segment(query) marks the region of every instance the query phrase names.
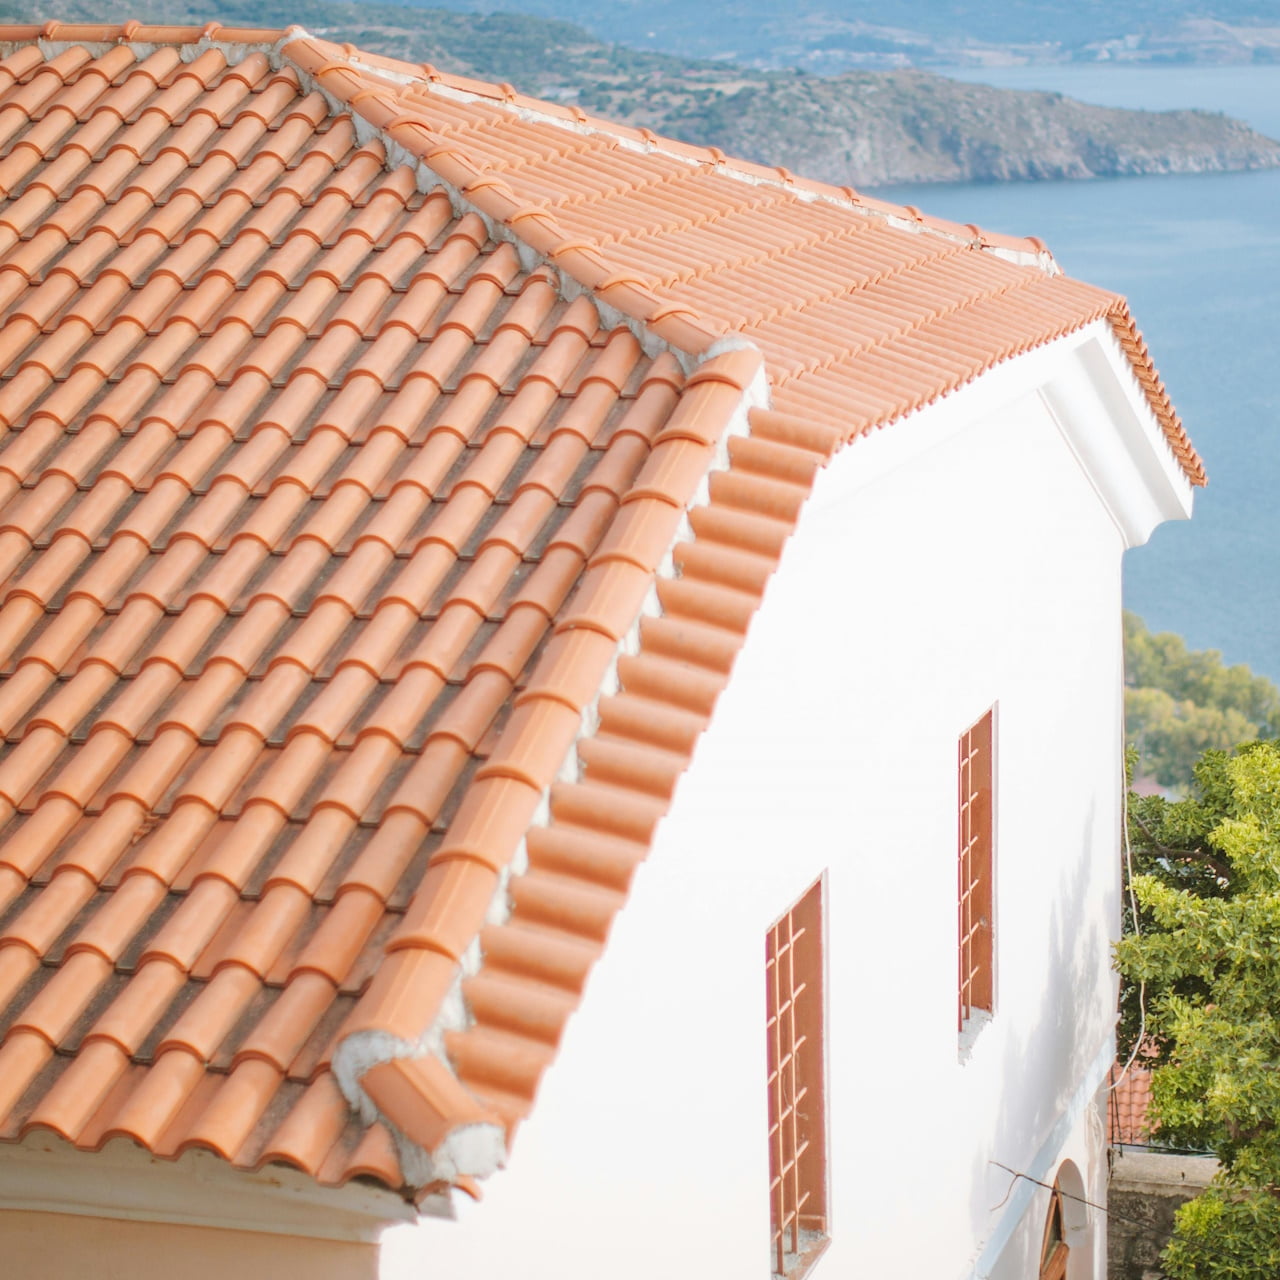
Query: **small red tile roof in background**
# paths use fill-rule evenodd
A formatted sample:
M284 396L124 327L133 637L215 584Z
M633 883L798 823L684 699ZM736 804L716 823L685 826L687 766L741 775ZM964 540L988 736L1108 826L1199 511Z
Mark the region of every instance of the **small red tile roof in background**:
M1108 1137L1111 1144L1146 1145L1151 1141L1147 1116L1151 1094L1151 1070L1134 1064L1124 1071L1123 1064L1115 1064L1109 1078L1110 1091L1108 1097Z
M412 1197L489 1170L520 1121L726 677L817 469L843 441L930 402L1011 356L1105 317L1111 322L1189 479L1204 477L1120 298L1058 275L1037 241L1006 241L517 96L289 32L56 25L0 28L0 429L0 822L0 1139L46 1127L87 1151L120 1134L165 1157L205 1146L241 1168L284 1161L331 1185L364 1175ZM763 376L772 387L772 411L743 409Z

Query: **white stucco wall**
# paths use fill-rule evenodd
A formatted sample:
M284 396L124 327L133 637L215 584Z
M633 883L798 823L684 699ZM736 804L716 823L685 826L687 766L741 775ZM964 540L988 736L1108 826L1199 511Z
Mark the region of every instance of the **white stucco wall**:
M1078 343L1006 365L999 376L843 452L822 475L692 767L677 796L506 1170L488 1181L482 1205L460 1204L458 1220L392 1230L384 1243L383 1276L645 1280L658 1276L768 1277L764 931L821 872L828 871L831 1245L816 1276L1025 1277L1039 1245L1048 1193L993 1163L1051 1182L1062 1159L1074 1162L1092 1199L1103 1193L1097 1086L1112 1055L1115 991L1107 953L1118 922L1121 737L1120 560L1125 538L1035 386L1056 378L1055 403L1095 404L1101 395ZM956 747L958 734L993 704L997 705L997 1012L962 1063L956 1035ZM1085 1228L1076 1231L1071 1279L1094 1275Z

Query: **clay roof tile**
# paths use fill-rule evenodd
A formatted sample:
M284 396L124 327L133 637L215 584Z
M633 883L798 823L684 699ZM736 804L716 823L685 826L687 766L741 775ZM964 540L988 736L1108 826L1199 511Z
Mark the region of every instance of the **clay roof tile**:
M86 1151L121 1133L165 1158L201 1146L242 1169L283 1160L328 1185L372 1177L413 1201L475 1184L500 1163L723 684L820 464L863 430L935 399L1010 356L1102 319L1112 327L1187 478L1204 477L1123 301L1058 274L1039 242L1010 240L520 96L515 90L365 54L294 29L80 25L0 26L0 188L20 193L0 203L0 362L9 375L0 388L0 724L12 744L0 765L0 1000L9 1001L0 1053L0 1110L8 1136L45 1127ZM472 1022L445 1035L444 1008L460 992Z

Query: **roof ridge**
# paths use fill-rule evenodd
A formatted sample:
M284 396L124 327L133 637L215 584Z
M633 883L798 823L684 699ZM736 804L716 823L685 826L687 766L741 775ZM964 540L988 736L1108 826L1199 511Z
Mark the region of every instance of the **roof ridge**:
M43 23L19 24L0 24L0 43L17 44L39 42L52 43L103 44L133 43L144 44L195 44L203 42L251 45L274 44L285 35L285 29L240 27L211 22L204 25L155 25L133 20L120 24L71 23L51 20Z
M839 186L797 176L783 166L768 166L728 156L717 147L704 147L654 133L649 128L629 126L590 115L578 107L520 94L513 86L443 73L430 63L414 64L361 51L349 44L340 45L317 37L300 24L287 27L279 45L286 58L301 66L292 45L300 43L327 57L313 71L317 78L340 69L333 54L354 71L376 76L429 95L435 94L463 102L483 102L523 118L589 134L602 134L633 150L670 157L696 167L708 167L731 178L788 191L803 201L819 201L885 220L904 229L925 232L984 249L1052 275L1060 271L1049 249L1037 237L1013 237L989 231L972 224L961 224L924 214L914 206L900 205L860 193L850 186Z
M42 23L0 25L0 44L45 43L113 43L272 46L276 56L296 60L283 49L302 40L317 48L338 53L351 67L408 85L421 85L424 92L454 95L462 101L485 101L547 123L606 134L622 143L698 165L710 165L729 176L789 190L802 200L820 200L900 222L904 227L923 230L1035 263L1051 275L1059 271L1051 253L1038 237L1015 237L927 215L914 206L897 204L860 193L851 186L840 186L797 176L783 166L768 166L726 155L720 148L700 146L591 115L580 108L521 94L510 84L443 73L431 63L416 64L363 51L349 43L340 44L319 38L298 23L282 28L231 27L214 21L202 27L191 25L152 25L133 20L120 24L77 24L53 20Z
M670 350L688 373L697 366L698 356L724 333L689 308L664 307L656 296L635 282L616 279L596 247L561 229L551 211L522 206L503 179L485 175L483 165L435 143L442 141L426 122L405 114L401 103L385 101L363 77L370 73L386 79L388 70L402 85L428 83L421 68L368 54L356 59L354 47L320 40L301 27L290 27L279 42L280 56L298 70L305 84L321 93L336 111L350 113L360 131L375 134L385 141L389 165L402 161L418 169L423 185L444 185L457 209L478 213L494 239L511 241L520 251L525 269L540 261L556 272L562 295L570 299L584 292L596 306L604 325L626 324L650 356ZM366 60L386 65L365 65Z

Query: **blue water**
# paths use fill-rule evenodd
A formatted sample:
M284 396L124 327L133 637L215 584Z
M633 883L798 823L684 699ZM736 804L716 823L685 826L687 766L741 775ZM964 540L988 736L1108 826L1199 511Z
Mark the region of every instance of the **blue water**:
M1194 519L1161 527L1147 546L1126 554L1125 601L1154 628L1178 631L1193 647L1222 649L1226 658L1280 679L1280 170L1254 173L1021 184L893 187L888 196L951 219L1044 238L1067 273L1127 294L1176 406L1209 471L1210 487L1197 492ZM1188 106L1227 111L1280 138L1280 68L1112 69L1092 67L1029 67L955 74L1009 87L1054 89L1094 102L1159 109Z

